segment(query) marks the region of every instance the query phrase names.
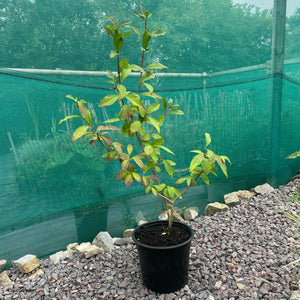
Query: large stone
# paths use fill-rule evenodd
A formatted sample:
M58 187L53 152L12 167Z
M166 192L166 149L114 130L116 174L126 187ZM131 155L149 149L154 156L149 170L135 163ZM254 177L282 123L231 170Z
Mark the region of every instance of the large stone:
M240 204L240 200L235 192L234 192L224 195L224 198L225 204L229 206L230 207L232 207Z
M206 216L212 216L217 213L220 212L224 211L229 210L229 207L225 204L224 204L217 202L213 202L215 203L210 203L206 206L205 213Z
M7 261L5 260L0 260L0 272L5 268Z
M12 261L12 265L17 268L18 268L20 272L25 273L29 273L35 269L39 267L39 261L35 255L28 254L18 259L19 260Z
M254 195L255 197L255 193L247 190L240 190L235 192L238 197L239 198L241 202L249 201Z
M133 241L132 237L127 237L129 238L113 238L114 245L119 246L126 245L132 243L133 243Z
M126 229L123 233L123 238L131 238L132 236L132 232L133 234L134 229Z
M54 264L58 264L62 261L71 256L68 250L64 251L60 251L54 254L49 257L50 261Z
M38 270L27 278L31 279L34 279L35 277L43 275L44 273L43 269L40 269Z
M78 243L72 243L68 245L67 246L67 251L68 251L70 255L72 255L74 250L77 245L78 247Z
M173 214L173 220L178 221L183 221L183 219L178 212L175 211ZM165 221L163 220L168 220L168 213L166 212L164 212L160 214L158 218L160 220Z
M8 275L9 274L8 271L2 271L4 272L0 273L0 287L12 287L14 283L11 281Z
M74 252L81 258L89 258L93 256L98 255L101 251L101 250L98 246L94 245L93 245L89 242L85 243L82 243L74 248Z
M274 191L274 188L267 183L264 183L266 184L256 186L255 188L251 189L251 192L254 192L255 194L262 195L268 194Z
M114 246L112 238L108 232L99 232L98 234L93 241L92 244L103 249L104 250L110 252L114 249Z
M196 209L192 208L189 208L185 210L183 214L184 214L184 218L185 220L189 220L189 221L193 220L198 217L198 211Z

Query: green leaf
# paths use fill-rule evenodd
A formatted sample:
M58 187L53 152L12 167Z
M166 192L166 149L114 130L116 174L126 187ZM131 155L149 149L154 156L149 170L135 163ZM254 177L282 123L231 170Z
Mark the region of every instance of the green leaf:
M120 130L120 128L115 126L109 125L105 126L102 125L98 126L97 131L101 132L99 131L110 130Z
M118 54L118 53L113 50L111 50L110 54L110 58L112 58L120 54Z
M139 72L145 73L144 69L137 65L133 64L128 66L130 67L129 68L134 71Z
M176 184L182 184L185 180L186 182L187 178L182 178L178 179L175 183Z
M163 182L162 184L156 185L154 186L158 192L164 191L163 190L166 186Z
M143 162L138 156L134 156L136 157L133 157L134 162L143 170L145 169L145 167Z
M142 19L143 21L145 17L144 16L144 15L136 11L133 11L133 14Z
M86 134L89 127L90 126L81 126L77 128L73 134L72 139L72 143L73 143L81 137Z
M130 125L130 129L131 133L134 133L139 131L141 127L141 125L140 121L136 121L134 122Z
M125 33L122 35L123 40L124 39L129 36L132 32L133 31L130 31Z
M122 21L119 25L119 27L125 26L133 22L129 20L124 20L126 21ZM127 27L129 27L128 25Z
M159 29L158 30L154 30L156 31L150 33L151 35L151 36L155 37L163 35L167 32L164 31Z
M141 81L143 82L148 80L156 78L155 77L155 73L152 71L147 71L147 72L143 74Z
M167 107L167 100L166 102L165 98L161 97L161 99L162 105L164 110L166 111Z
M129 160L123 160L121 164L121 170L124 171L128 169L129 164Z
M69 119L76 118L80 118L80 116L78 115L73 115L71 116L67 116L63 119L60 120L58 124L59 125L64 122L68 120Z
M139 95L134 93L126 95L126 97L132 104L136 106L140 106L143 107L143 104L141 100Z
M118 85L117 88L119 92L119 96L121 100L122 99L126 96L127 92L126 87L122 85Z
M155 100L155 98L158 99L159 98L160 100L161 97L155 93L151 92L145 92L141 94L141 95L154 98Z
M160 134L160 124L157 120L153 118L148 116L146 120L146 122L150 124L155 128L156 128L156 129Z
M163 162L165 169L170 176L173 176L173 172L174 172L173 168L169 162L168 160L163 160Z
M156 139L151 143L152 147L157 147L162 145L164 141L164 138L160 138Z
M140 183L142 180L142 176L139 174L135 172L133 172L132 175L134 179Z
M205 184L209 185L209 180L206 174L204 173L203 172L200 176L203 180L205 183Z
M205 133L206 147L211 143L211 138L209 133Z
M156 62L157 63L153 63L149 65L145 68L146 70L151 69L163 69L168 68L160 63Z
M174 200L175 191L174 190L172 187L168 186L167 189L168 193L172 200Z
M160 148L171 154L175 156L175 155L171 150L164 146L160 145L159 148Z
M169 110L169 114L183 115L185 113L183 111L176 109L174 109L170 111Z
M157 192L155 188L152 187L151 190L154 196L157 196Z
M108 95L103 98L98 106L99 107L109 106L115 103L118 99L118 95Z
M123 45L123 39L121 34L119 30L116 30L114 35L113 38L113 44L115 48L118 51L116 52L120 52L121 49Z
M144 149L144 153L148 156L150 156L151 155L153 151L153 147L150 145L146 145Z
M204 155L203 154L199 154L195 156L192 160L190 164L190 169L189 167L190 172L191 172L201 164L204 159Z
M131 74L131 70L129 69L123 69L120 74L120 81L122 82Z
M211 163L210 159L205 159L203 162L202 167L204 172L208 175L210 173L213 168L212 164Z
M113 118L108 120L107 120L102 123L114 123L120 121L119 118Z
M129 156L130 156L133 150L133 146L130 144L128 144L127 147L127 152Z
M158 103L152 103L148 108L146 111L147 114L149 114L154 112L158 110L160 106L160 104Z
M117 21L112 17L109 15L107 14L105 15L107 18L108 19L112 22L116 29L118 26Z
M151 38L151 34L149 29L147 26L142 37L142 43L143 49L147 49L148 47L149 42Z
M133 30L137 35L142 36L142 32L137 28L133 26L125 26Z
M153 93L153 86L152 85L147 83L143 83L149 91L151 93Z

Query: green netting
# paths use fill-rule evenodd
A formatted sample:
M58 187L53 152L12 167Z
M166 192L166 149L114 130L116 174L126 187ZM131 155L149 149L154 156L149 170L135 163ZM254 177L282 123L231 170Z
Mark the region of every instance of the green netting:
M91 240L101 230L107 230L113 235L119 235L124 228L136 226L136 216L142 211L147 220L155 219L163 209L162 203L152 196L145 196L143 190L137 185L128 188L120 181L114 179L119 167L117 162L104 163L103 151L97 144L90 147L81 143L70 144L73 131L81 122L75 119L58 126L58 121L76 110L73 104L65 95L72 95L87 101L95 119L99 123L115 116L114 108L97 109L99 101L110 92L106 77L89 73L70 73L53 69L105 70L110 64L104 54L105 46L97 44L95 40L105 41L104 34L96 25L95 14L101 19L103 9L113 14L103 1L80 1L73 8L70 18L76 16L81 20L85 18L79 10L84 7L83 11L94 11L87 27L93 26L98 29L91 34L81 33L83 41L79 42L78 33L86 27L79 23L73 24L76 35L68 40L64 39L66 49L74 49L69 54L60 47L56 48L49 45L61 40L69 26L67 21L59 22L59 11L52 15L53 27L49 25L51 1L45 1L42 15L37 15L42 1L6 1L0 8L1 39L0 78L0 244L5 246L0 249L0 258L15 258L29 251L41 256L61 249L71 242ZM209 186L202 184L193 188L177 203L177 207L197 206L202 214L208 202L223 201L223 194L240 189L247 189L266 182L284 184L299 170L300 161L283 159L289 154L298 150L300 146L299 120L300 112L300 49L294 46L300 24L299 10L288 18L287 59L284 68L284 74L271 74L271 13L252 10L247 6L239 6L231 1L222 1L228 10L223 20L241 20L239 13L244 13L245 40L234 43L241 34L242 26L232 28L227 22L223 23L225 35L220 33L220 23L213 32L207 16L193 30L187 25L196 20L192 11L197 9L211 14L211 22L217 22L219 17L212 10L220 1L210 1L185 1L185 7L192 17L181 24L174 23L178 31L171 39L165 38L163 47L155 40L154 50L160 49L160 56L150 58L171 64L170 69L163 75L159 74L152 84L156 91L179 104L185 115L176 115L168 117L163 133L166 137L165 144L176 153L176 165L175 179L186 174L186 169L193 154L188 151L204 147L204 133L209 131L213 141L211 148L217 153L226 155L233 161L228 171L229 179L221 175L214 178ZM160 17L154 21L159 25L168 24L167 12L162 9L168 1L151 1L153 12ZM280 120L274 121L273 95L279 88L282 93L280 108ZM13 15L15 7L23 8L25 29ZM20 71L9 69L15 67L52 69L52 71ZM126 78L128 89L136 89L137 77ZM181 10L177 2L172 2L173 16ZM129 11L137 5L134 1L127 7L125 2L119 1ZM31 40L25 39L22 34L28 31L32 33ZM178 52L169 47L173 38ZM254 30L251 24L260 22L261 27ZM250 46L239 47L249 40L254 41ZM202 40L195 32L202 27ZM182 36L195 36L194 43ZM49 26L37 25L44 19ZM278 142L274 145L274 137L277 133ZM194 72L207 72L199 74L187 74ZM69 5L77 1L65 1ZM131 53L131 59L135 59L135 53ZM169 23L175 22L171 15ZM60 3L62 12L65 4ZM57 34L45 35L52 31ZM230 18L232 12L236 19Z

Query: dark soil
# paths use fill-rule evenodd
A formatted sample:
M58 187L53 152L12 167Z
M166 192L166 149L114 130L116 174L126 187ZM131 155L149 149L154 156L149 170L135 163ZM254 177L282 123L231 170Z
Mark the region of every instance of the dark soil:
M172 225L173 227L170 233L167 233L167 226L159 224L160 225L151 226L147 227L143 227L136 231L135 237L140 242L150 246L165 247L172 246L180 244L184 242L190 238L190 233L184 228Z

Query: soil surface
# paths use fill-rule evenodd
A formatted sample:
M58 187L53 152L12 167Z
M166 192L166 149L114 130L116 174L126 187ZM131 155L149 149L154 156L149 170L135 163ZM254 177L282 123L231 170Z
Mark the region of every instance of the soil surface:
M159 225L139 228L141 229L136 231L136 239L142 243L150 246L165 247L181 244L190 238L190 234L185 228L177 226L174 224L172 229L170 233L167 233L167 225Z

